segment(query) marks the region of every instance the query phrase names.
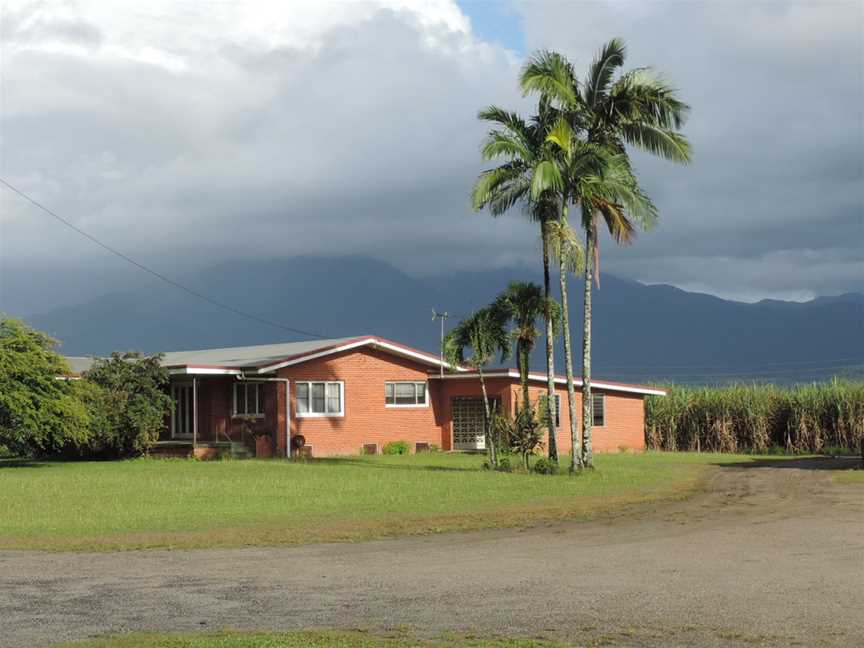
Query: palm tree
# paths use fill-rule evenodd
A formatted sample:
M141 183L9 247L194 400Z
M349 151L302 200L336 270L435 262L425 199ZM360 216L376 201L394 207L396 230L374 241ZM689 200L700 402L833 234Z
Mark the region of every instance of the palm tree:
M520 374L520 382L522 394L523 408L527 410L531 407L529 392L529 377L530 355L534 348L536 339L540 334L536 327L536 320L544 315L546 302L541 287L531 282L512 281L507 288L495 301L495 307L506 314L513 325L512 335L516 343L516 356ZM557 314L553 313L553 321Z
M484 407L484 435L491 466L496 467L498 463L496 447L491 434L491 421L492 417L483 370L499 352L503 363L510 355L510 340L506 326L507 314L493 305L477 311L462 321L448 333L444 341L444 354L450 364L470 366L478 371ZM466 359L466 351L471 348L471 356Z
M547 155L548 145L546 138L554 115L548 103L541 99L537 115L527 122L518 115L493 106L480 112L479 118L499 126L489 132L482 148L483 157L487 160L506 158L505 162L497 167L484 171L476 182L472 194L473 208L479 210L488 206L493 216L499 216L517 204L521 204L526 215L532 220L540 223L544 281L543 285L548 397L546 417L548 422L548 454L550 459L558 460L557 443L553 409L555 388L554 380L553 313L554 308L550 288L550 264L548 244L550 224L557 220L558 202L554 195L546 190L548 174L552 171Z
M570 471L575 472L582 468L581 448L576 411L576 403L569 319L569 311L567 281L567 272L578 273L584 269L584 250L575 233L569 225L567 218L567 204L565 198L559 219L550 229L550 238L553 255L559 262L559 286L561 297L561 319L562 323L567 387L571 442L571 458Z
M583 133L586 144L602 147L615 156L613 164L620 184L627 188L630 197L644 207L646 199L639 189L631 170L626 148L628 144L675 162L688 163L691 155L689 142L680 132L690 108L677 97L677 92L648 68L638 68L616 76L626 57L626 48L621 40L613 39L603 46L590 67L584 83L579 83L569 62L558 53L543 51L532 58L523 71L521 83L524 92L538 92L542 102L550 102L575 134ZM639 209L628 210L627 198L606 194L604 202L581 201L582 225L586 233L583 338L583 463L588 466L594 465L591 438L592 416L591 383L591 355L592 285L599 258L598 239L599 218L603 219L612 236L621 244L628 244L636 233L632 218L639 219ZM638 223L649 226L650 218Z

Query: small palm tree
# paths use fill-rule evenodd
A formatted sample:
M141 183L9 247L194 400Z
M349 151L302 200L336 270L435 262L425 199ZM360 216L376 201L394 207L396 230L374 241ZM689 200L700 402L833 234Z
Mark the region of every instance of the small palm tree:
M603 46L590 67L584 83L579 83L569 62L558 53L542 52L534 56L524 68L521 80L523 91L540 93L540 104L554 104L554 109L574 133L584 134L584 144L600 146L617 158L612 164L620 187L626 189L624 197L603 192L603 201L581 200L582 225L586 233L586 249L583 336L583 462L590 467L593 463L591 440L592 414L591 385L591 289L599 259L598 222L602 218L613 237L620 243L630 243L636 231L632 217L639 221L639 209L629 209L628 196L644 206L645 200L632 173L626 151L626 144L675 162L688 163L691 155L689 143L681 131L690 107L677 97L677 92L648 68L637 68L616 77L626 58L626 48L621 40L613 39ZM598 183L609 172L598 174ZM649 224L649 218L639 224Z
M497 167L484 171L478 179L472 193L473 207L478 210L488 207L493 216L499 216L519 203L530 220L540 223L543 267L543 284L548 398L547 402L548 438L548 452L551 459L558 459L556 433L552 409L555 389L554 381L553 312L554 308L550 290L550 261L548 245L550 225L557 219L558 201L554 194L543 189L547 184L546 178L549 172L547 135L555 117L548 103L541 99L537 115L527 122L516 114L494 106L480 112L479 118L498 126L489 132L481 150L485 160L504 158L506 161Z
M545 310L545 299L541 287L533 283L514 281L509 284L507 288L495 301L495 307L506 314L513 326L512 335L515 340L517 362L520 374L520 382L522 394L523 409L527 409L531 406L529 394L529 378L530 356L540 332L536 326L537 320L543 317Z
M507 329L507 314L493 305L477 311L462 321L448 333L444 341L444 354L450 364L470 366L478 371L484 407L484 434L490 464L495 468L498 464L497 452L491 434L492 415L483 370L499 353L502 362L510 357L510 340ZM469 348L472 354L466 358L466 352Z

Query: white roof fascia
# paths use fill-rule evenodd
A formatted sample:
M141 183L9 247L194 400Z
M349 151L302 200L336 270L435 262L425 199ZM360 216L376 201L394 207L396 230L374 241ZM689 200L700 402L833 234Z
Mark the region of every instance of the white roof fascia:
M627 393L635 393L645 395L649 395L666 396L666 391L647 387L633 386L627 386L607 383L602 381L592 381L592 387L596 387L607 391L615 391ZM507 371L500 371L484 372L484 377L491 378L505 377L510 378L520 378L518 370L509 370ZM479 376L475 371L469 374L444 374L443 379L458 379L475 378ZM543 382L547 382L547 377L545 374L529 373L529 380ZM566 378L560 377L555 377L555 384L566 384ZM574 385L582 387L582 379L574 379ZM429 379L440 379L440 376L434 375Z
M383 349L393 354L417 360L435 366L441 366L440 360L424 353L421 353L385 342L376 338L365 338L354 342L296 358L257 368L257 373L268 373L285 367L303 363L319 358L364 346L370 346ZM444 368L452 368L445 361ZM456 371L464 371L462 367L457 367Z

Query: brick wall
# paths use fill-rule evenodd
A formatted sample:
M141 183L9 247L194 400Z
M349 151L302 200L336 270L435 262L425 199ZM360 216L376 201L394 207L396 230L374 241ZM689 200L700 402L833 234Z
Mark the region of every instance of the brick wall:
M592 392L605 394L606 404L605 426L592 426L592 445L594 452L616 452L622 448L641 450L645 448L644 427L644 410L643 397L638 394L611 392L594 388ZM560 419L556 437L560 457L570 452L572 446L571 441L570 420L566 385L556 385L556 393L561 400ZM529 395L535 407L539 408L539 396L546 393L548 389L533 381L529 389ZM581 390L577 385L576 394L576 416L580 433L582 426L582 403ZM515 412L515 403L521 402L521 387L516 384L511 387L511 412ZM544 448L548 448L548 438L544 436Z
M378 452L388 442L402 439L408 441L413 448L415 443L442 445L442 439L438 387L434 381L429 381L428 406L385 408L385 381L426 381L428 367L384 352L364 347L285 368L279 371L279 376L290 379L291 419L291 435L302 434L313 448L313 455L359 454L363 445L373 443L378 444ZM296 381L344 381L344 417L298 418L296 414Z
M277 374L290 381L290 429L292 435L302 434L317 456L359 454L365 444L377 443L378 451L388 442L402 439L408 441L413 449L416 443L435 444L446 450L452 449L451 399L458 396L480 396L480 385L476 378L445 380L429 379L429 366L384 352L364 347L281 369ZM613 452L622 447L641 449L645 448L643 397L637 394L606 392L606 425L593 428L593 444L596 452ZM204 376L199 378L199 438L201 442L212 441L241 440L241 420L233 417L233 376ZM344 381L344 417L297 418L296 381ZM285 384L280 382L265 383L265 417L258 423L274 431L277 443L277 456L286 456ZM428 381L427 407L395 408L385 406L384 384L388 381ZM516 378L491 378L486 380L489 396L499 396L504 410L513 413L522 395ZM557 447L563 457L571 447L566 387L558 384L556 391L561 400L561 413ZM546 388L539 383L531 382L530 395L535 405ZM581 421L581 393L577 390L577 420Z

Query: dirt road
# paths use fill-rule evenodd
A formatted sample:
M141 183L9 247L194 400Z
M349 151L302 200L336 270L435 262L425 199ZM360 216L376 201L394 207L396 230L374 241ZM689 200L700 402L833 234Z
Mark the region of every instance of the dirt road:
M361 543L272 548L130 552L106 554L46 554L31 552L0 552L0 647L41 647L60 640L136 630L184 631L215 628L286 629L324 627L380 629L404 627L423 637L449 630L565 638L578 643L630 646L712 646L741 645L864 646L864 486L834 483L829 474L842 460L775 462L718 468L708 491L686 501L638 509L606 519L521 530L452 534Z

